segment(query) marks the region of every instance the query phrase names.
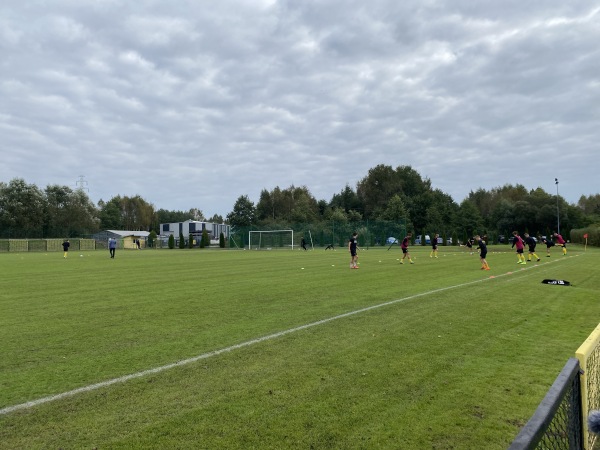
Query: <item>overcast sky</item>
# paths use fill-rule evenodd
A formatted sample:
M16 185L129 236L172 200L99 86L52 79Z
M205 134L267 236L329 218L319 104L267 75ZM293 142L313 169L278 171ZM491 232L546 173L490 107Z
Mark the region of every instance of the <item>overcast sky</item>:
M409 165L460 203L471 191L518 183L556 194L555 176L559 179L559 194L575 204L581 195L598 194L600 161L600 2L587 0L507 1L360 0L258 1L1 0L0 9L0 182L20 178L43 189L50 183L74 187L82 175L91 201L108 200L116 195L141 196L156 207L171 210L201 209L206 216L229 213L238 197L245 194L256 204L262 189L305 185L317 199L329 200L348 184L354 188L374 165Z

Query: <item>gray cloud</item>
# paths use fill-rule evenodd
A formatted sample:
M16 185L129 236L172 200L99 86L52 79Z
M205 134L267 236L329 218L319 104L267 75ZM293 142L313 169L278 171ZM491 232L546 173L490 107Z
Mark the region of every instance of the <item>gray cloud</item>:
M93 200L139 194L159 208L186 210L196 206L208 214L227 214L240 194L257 201L261 190L305 184L318 199L328 200L348 183L352 186L377 164L410 165L460 202L471 190L517 183L554 192L554 177L559 177L561 192L571 203L598 190L592 184L600 159L594 147L598 141L600 82L599 28L600 6L591 2L545 2L542 6L520 2L389 2L306 1L220 2L208 6L192 1L175 2L107 0L91 4L67 0L19 2L10 0L0 7L0 124L2 160L0 181L20 177L43 188L48 184L73 185L84 174Z

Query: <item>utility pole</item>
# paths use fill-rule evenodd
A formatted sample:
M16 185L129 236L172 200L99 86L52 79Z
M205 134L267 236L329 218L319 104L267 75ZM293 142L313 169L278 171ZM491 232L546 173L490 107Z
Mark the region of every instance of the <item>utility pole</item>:
M82 175L80 175L78 180L76 181L76 185L78 190L84 190L89 192L89 188L87 186L88 182L84 180L84 176Z
M557 233L560 234L560 224L559 205L559 195L558 186L559 182L557 178L555 178L556 192L558 193L556 194L557 200Z

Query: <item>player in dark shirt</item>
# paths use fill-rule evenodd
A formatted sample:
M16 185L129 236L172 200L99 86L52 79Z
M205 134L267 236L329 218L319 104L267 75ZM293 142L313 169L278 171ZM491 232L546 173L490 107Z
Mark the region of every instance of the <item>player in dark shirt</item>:
M547 257L550 257L550 248L555 245L551 238L548 238L544 236L543 238L542 236L542 242L546 245L547 251Z
M482 264L481 270L490 270L490 268L486 260L487 252L487 247L486 243L481 236L477 235L476 237L475 235L475 240L478 244L477 250L478 248L480 251L480 260Z
M535 252L535 250L537 243L535 239L527 233L524 233L525 240L524 240L528 247L528 261L532 261L532 256L535 257L538 262L541 260Z
M358 245L357 234L355 231L350 239L349 238L348 248L351 255L350 268L353 269L358 269L357 261L358 257L357 255Z
M431 239L432 250L430 254L430 258L433 257L438 258L438 240L439 234L435 234L432 240Z
M70 243L68 239L62 243L62 244L64 252L64 258L67 258L70 245Z
M465 241L465 245L470 253L471 254L473 254L473 248L474 238L468 238L466 242Z

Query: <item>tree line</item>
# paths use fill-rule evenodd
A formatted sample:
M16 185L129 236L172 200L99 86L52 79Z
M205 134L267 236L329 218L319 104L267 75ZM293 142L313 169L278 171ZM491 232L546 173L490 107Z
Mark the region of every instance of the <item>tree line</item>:
M83 189L73 189L67 186L49 185L43 190L18 178L6 183L0 181L0 238L46 238L87 237L101 230L109 229L139 231L154 231L158 234L160 223L178 222L192 219L223 223L223 217L216 215L206 219L200 209L195 208L185 211L155 209L153 205L141 197L116 196L108 201L100 200L96 206Z
M426 234L442 233L448 236L456 236L462 240L475 234L506 235L516 230L534 235L547 235L556 230L559 214L561 232L568 237L571 229L585 227L600 222L600 194L587 196L582 195L577 205L570 204L562 198L548 193L540 188L528 190L522 185L507 185L489 190L479 189L471 192L460 204L454 201L451 196L438 189L433 189L429 179L421 177L419 173L409 166L392 167L387 165L378 165L369 170L367 175L358 182L355 188L347 185L329 201L315 199L306 186L283 189L277 187L270 191L263 189L256 205L245 195L239 196L227 218L231 226L248 227L282 227L299 223L313 223L323 221L347 223L362 221L404 221L409 232Z
M254 227L258 228L289 227L299 223L378 221L404 221L408 232L428 234L442 232L448 235L470 236L476 233L507 234L514 230L546 235L555 230L559 212L561 231L568 237L570 230L600 223L600 194L582 195L577 204L572 204L541 189L528 190L522 185L507 185L489 190L480 189L473 191L459 204L449 195L431 186L431 182L409 166L376 165L353 187L348 184L329 200L317 200L306 186L275 187L271 190L263 189L256 204L245 195L239 197L225 218L218 215L206 218L198 207L183 211L156 209L151 203L139 196L116 196L107 201L100 200L96 206L83 189L72 189L66 186L50 185L43 189L17 178L7 183L0 181L0 238L17 238L83 237L107 229L155 231L159 235L159 224L184 221L190 219L219 223L228 223L234 227Z

